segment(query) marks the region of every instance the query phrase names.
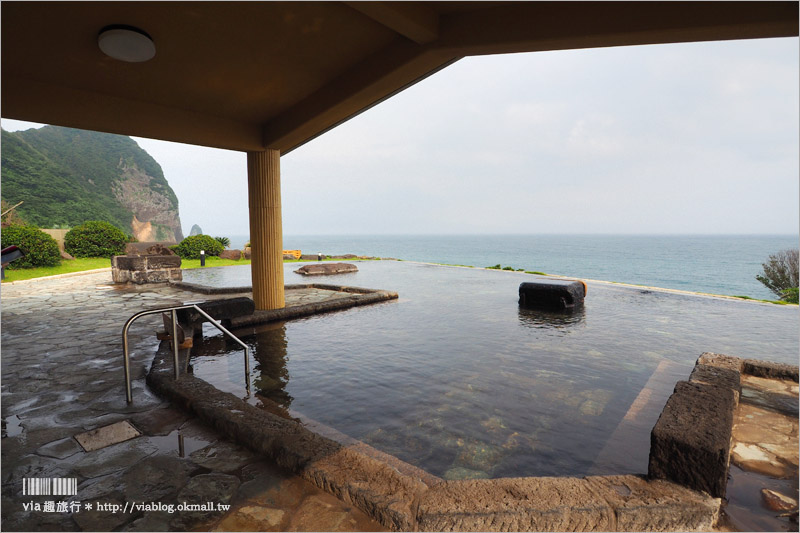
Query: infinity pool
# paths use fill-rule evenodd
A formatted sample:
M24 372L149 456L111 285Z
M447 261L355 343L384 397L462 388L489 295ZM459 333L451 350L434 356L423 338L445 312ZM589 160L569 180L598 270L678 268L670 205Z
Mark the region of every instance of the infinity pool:
M687 379L698 356L706 351L796 364L799 340L797 307L736 301L590 282L584 310L570 316L519 309L517 302L519 283L536 278L528 274L389 261L358 262L359 273L324 277L325 283L398 291L400 300L236 331L253 348L252 403L259 404L264 397L274 401L290 415L314 420L446 479L497 477L638 473L647 472L647 451L631 455L622 450L607 450L612 435L656 369L668 368L666 383ZM207 342L193 351L194 374L229 392L245 397L242 350L207 328ZM249 266L184 271L184 281L215 286L250 286ZM632 440L647 448L657 411ZM285 265L286 284L307 282L293 272L300 264Z

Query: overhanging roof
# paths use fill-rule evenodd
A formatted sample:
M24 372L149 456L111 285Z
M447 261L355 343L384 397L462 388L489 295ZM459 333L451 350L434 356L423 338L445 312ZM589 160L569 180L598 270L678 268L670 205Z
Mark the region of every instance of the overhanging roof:
M245 151L275 148L285 153L464 56L626 45L791 36L798 36L798 2L205 2L2 2L2 117ZM140 27L154 38L157 51L155 58L145 63L125 63L106 57L97 46L98 31L111 23Z

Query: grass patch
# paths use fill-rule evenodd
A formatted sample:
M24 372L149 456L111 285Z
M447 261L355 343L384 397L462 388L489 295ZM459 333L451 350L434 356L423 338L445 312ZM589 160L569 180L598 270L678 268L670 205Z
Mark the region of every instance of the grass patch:
M548 274L538 271L525 271L526 274L531 274L538 275L547 276Z
M110 268L112 261L108 258L77 258L73 260L63 260L59 266L49 267L40 267L24 269L6 269L4 283L46 277L63 274L93 270L103 268ZM208 256L204 267L200 267L200 259L182 259L181 269L190 269L242 265L251 265L251 260L243 259L239 260L223 259L213 256ZM283 260L290 263L309 262L308 260ZM342 259L324 258L323 261L342 261Z
M200 259L182 259L181 264L181 269L190 269L239 265L251 264L251 260L243 259L238 260L224 259L214 256L208 256L205 261L205 267L200 267Z
M431 264L445 266L463 267L468 268L476 268L472 265L471 265L451 264L447 263L429 263Z
M77 258L73 260L62 260L61 265L50 267L40 267L24 269L5 269L5 278L3 282L11 282L70 273L85 271L103 268L110 268L111 264L111 260L107 258Z
M776 304L777 305L794 305L790 302L779 300L770 300L754 298L748 296L742 295L733 295L730 297L746 300L756 301L760 302Z

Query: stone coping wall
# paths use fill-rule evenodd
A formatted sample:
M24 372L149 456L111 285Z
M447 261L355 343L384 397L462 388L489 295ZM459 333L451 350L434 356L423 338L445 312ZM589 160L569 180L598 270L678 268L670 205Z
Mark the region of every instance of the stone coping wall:
M400 531L486 531L531 530L622 531L709 530L715 523L719 514L721 500L664 480L650 480L636 475L573 477L538 477L445 481L430 475L415 475L416 466L399 467L400 460L387 461L311 431L300 423L252 406L232 394L225 393L191 374L184 374L176 380L172 375L171 352L166 342L161 344L147 378L148 384L157 392L189 410L233 439L268 457L281 467L298 474L324 490L357 507L390 529Z
M393 291L379 290L356 287L314 283L312 284L294 284L285 286L285 291L292 291L306 289L315 289L326 290L348 294L345 296L302 304L287 306L281 309L267 310L257 310L250 314L230 319L230 327L241 327L276 321L285 320L302 317L386 301L398 298L398 293ZM172 282L172 285L178 288L204 294L246 294L252 292L252 287L214 288L183 282Z
M652 479L665 479L720 498L725 496L727 483L734 413L741 394L741 374L747 374L762 377L798 381L798 366L748 359L707 352L699 357L688 381L678 382L651 433L651 445L648 470L648 477Z

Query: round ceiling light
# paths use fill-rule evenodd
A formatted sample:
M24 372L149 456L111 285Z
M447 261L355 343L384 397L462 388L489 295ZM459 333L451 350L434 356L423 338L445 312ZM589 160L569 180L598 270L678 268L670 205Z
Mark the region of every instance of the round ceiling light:
M152 59L155 55L155 45L152 39L146 32L134 27L123 25L111 25L103 28L98 35L98 44L102 52L108 56L121 61L130 62L143 62Z

